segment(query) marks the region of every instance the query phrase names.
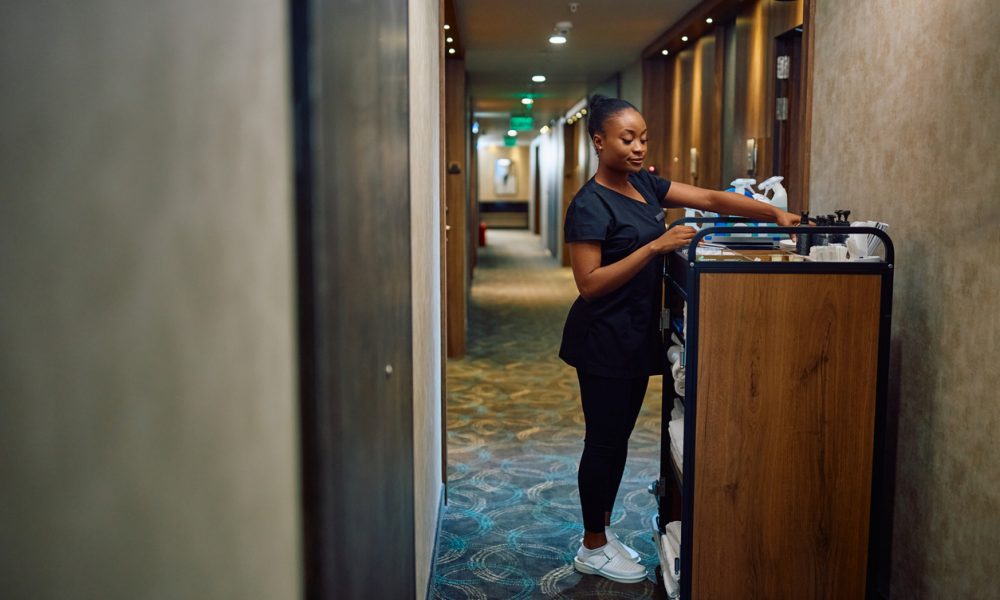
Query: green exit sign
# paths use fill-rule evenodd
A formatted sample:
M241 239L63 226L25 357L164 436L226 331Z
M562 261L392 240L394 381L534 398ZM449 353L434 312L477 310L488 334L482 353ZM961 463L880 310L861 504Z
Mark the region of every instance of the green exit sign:
M517 131L530 131L534 129L533 120L532 116L512 116L510 120L510 129Z
M511 147L515 146L517 141L517 137L513 136L505 136L504 139L504 145L507 147Z

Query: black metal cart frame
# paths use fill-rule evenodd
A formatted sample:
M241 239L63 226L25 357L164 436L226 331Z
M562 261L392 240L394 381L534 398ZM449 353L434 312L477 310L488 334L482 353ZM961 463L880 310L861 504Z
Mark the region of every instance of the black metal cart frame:
M681 518L682 524L680 598L690 598L694 511L695 470L692 466L697 458L695 454L698 381L698 364L699 281L702 273L748 273L771 274L807 273L816 274L867 274L881 276L878 349L870 515L868 536L867 597L875 597L879 562L877 548L889 542L880 539L875 525L881 517L885 462L886 396L888 381L894 261L894 247L885 231L871 227L825 226L787 227L765 226L713 226L699 230L686 249L686 255L679 250L666 256L664 262L664 309L667 316L674 295L687 302L688 312L686 331L676 331L668 317L662 321L665 346L671 344L671 333L676 334L683 343L686 372L684 401L685 421L682 481L678 481L670 453L668 426L675 389L664 381L661 414L661 461L659 479L650 486L650 491L656 495L658 508L656 526L661 534L670 519L664 501L670 492L669 478L675 481L681 493ZM877 236L883 244L885 256L883 262L772 262L697 260L697 248L706 235L749 233L782 234L868 234ZM748 223L749 219L724 217L684 218L671 223L670 227L686 224L725 223ZM736 250L763 247L748 238L749 244L725 244ZM669 365L665 364L664 378L670 373Z

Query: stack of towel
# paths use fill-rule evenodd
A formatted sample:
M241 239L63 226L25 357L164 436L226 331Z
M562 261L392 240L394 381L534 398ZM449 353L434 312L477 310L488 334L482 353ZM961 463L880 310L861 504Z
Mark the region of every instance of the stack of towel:
M683 349L675 334L672 338L674 344L669 347L667 351L667 357L668 361L671 365L671 374L674 380L674 388L676 393L683 397L685 393L685 370L683 364Z
M674 398L674 407L671 411L671 419L668 425L668 431L670 438L670 447L672 458L677 468L678 472L683 473L683 465L684 411L683 404L679 398Z
M662 574L668 598L679 598L680 566L681 526L681 521L673 521L665 526L665 534L660 536L661 553L670 569Z
M682 473L683 459L683 436L684 426L683 422L684 410L682 401L685 391L685 369L683 365L683 348L675 334L672 338L674 344L667 349L667 358L671 365L671 373L673 377L675 391L678 396L674 400L674 406L671 412L671 420L668 425L670 441L671 454L678 471Z

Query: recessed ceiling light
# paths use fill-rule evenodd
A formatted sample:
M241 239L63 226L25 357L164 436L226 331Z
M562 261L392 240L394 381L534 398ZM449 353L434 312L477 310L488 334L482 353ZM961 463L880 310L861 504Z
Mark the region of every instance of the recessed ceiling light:
M574 116L574 118L578 120L579 119L582 117L582 113L581 112L577 112Z
M588 111L587 110L586 108L582 108L580 112L584 115L586 115Z
M444 24L443 27L444 30L448 30L450 29L450 25L448 24Z
M665 49L664 48L661 52L661 54L665 56L669 54L669 50Z
M706 23L711 24L713 23L713 19L710 17L708 18L706 18Z
M532 105L533 103L533 99L528 97L521 99L521 103L525 105Z
M450 36L446 38L446 42L449 43L451 43L455 40Z
M685 35L686 36L682 36L681 39L683 42L687 42L689 38Z
M547 124L540 129L540 133L542 134L546 134L549 132L549 128Z
M449 48L448 51L449 54L455 54L456 52L455 48Z
M567 43L567 38L561 34L557 33L550 36L549 41L550 43L558 45Z
M536 75L532 76L532 81L537 83L541 83L546 81L546 77L543 75Z
M509 136L512 137L516 137L517 135L517 131L512 129L507 132L508 137Z

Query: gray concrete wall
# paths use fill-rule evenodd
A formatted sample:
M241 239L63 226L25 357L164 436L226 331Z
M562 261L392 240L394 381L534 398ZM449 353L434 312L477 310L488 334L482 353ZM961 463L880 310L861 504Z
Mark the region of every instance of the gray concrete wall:
M995 436L1000 426L1000 372L994 364L1000 349L1000 205L998 201L997 132L1000 128L1000 63L995 40L1000 20L995 2L985 0L913 2L817 1L811 187L812 212L850 207L856 217L889 222L897 256L893 322L893 375L898 414L898 438L892 573L893 598L996 598L996 577L1000 563L995 547L1000 537L1000 459Z
M286 3L278 0L33 2L17 0L0 4L0 255L0 590L5 599L296 598L301 596L292 237Z

